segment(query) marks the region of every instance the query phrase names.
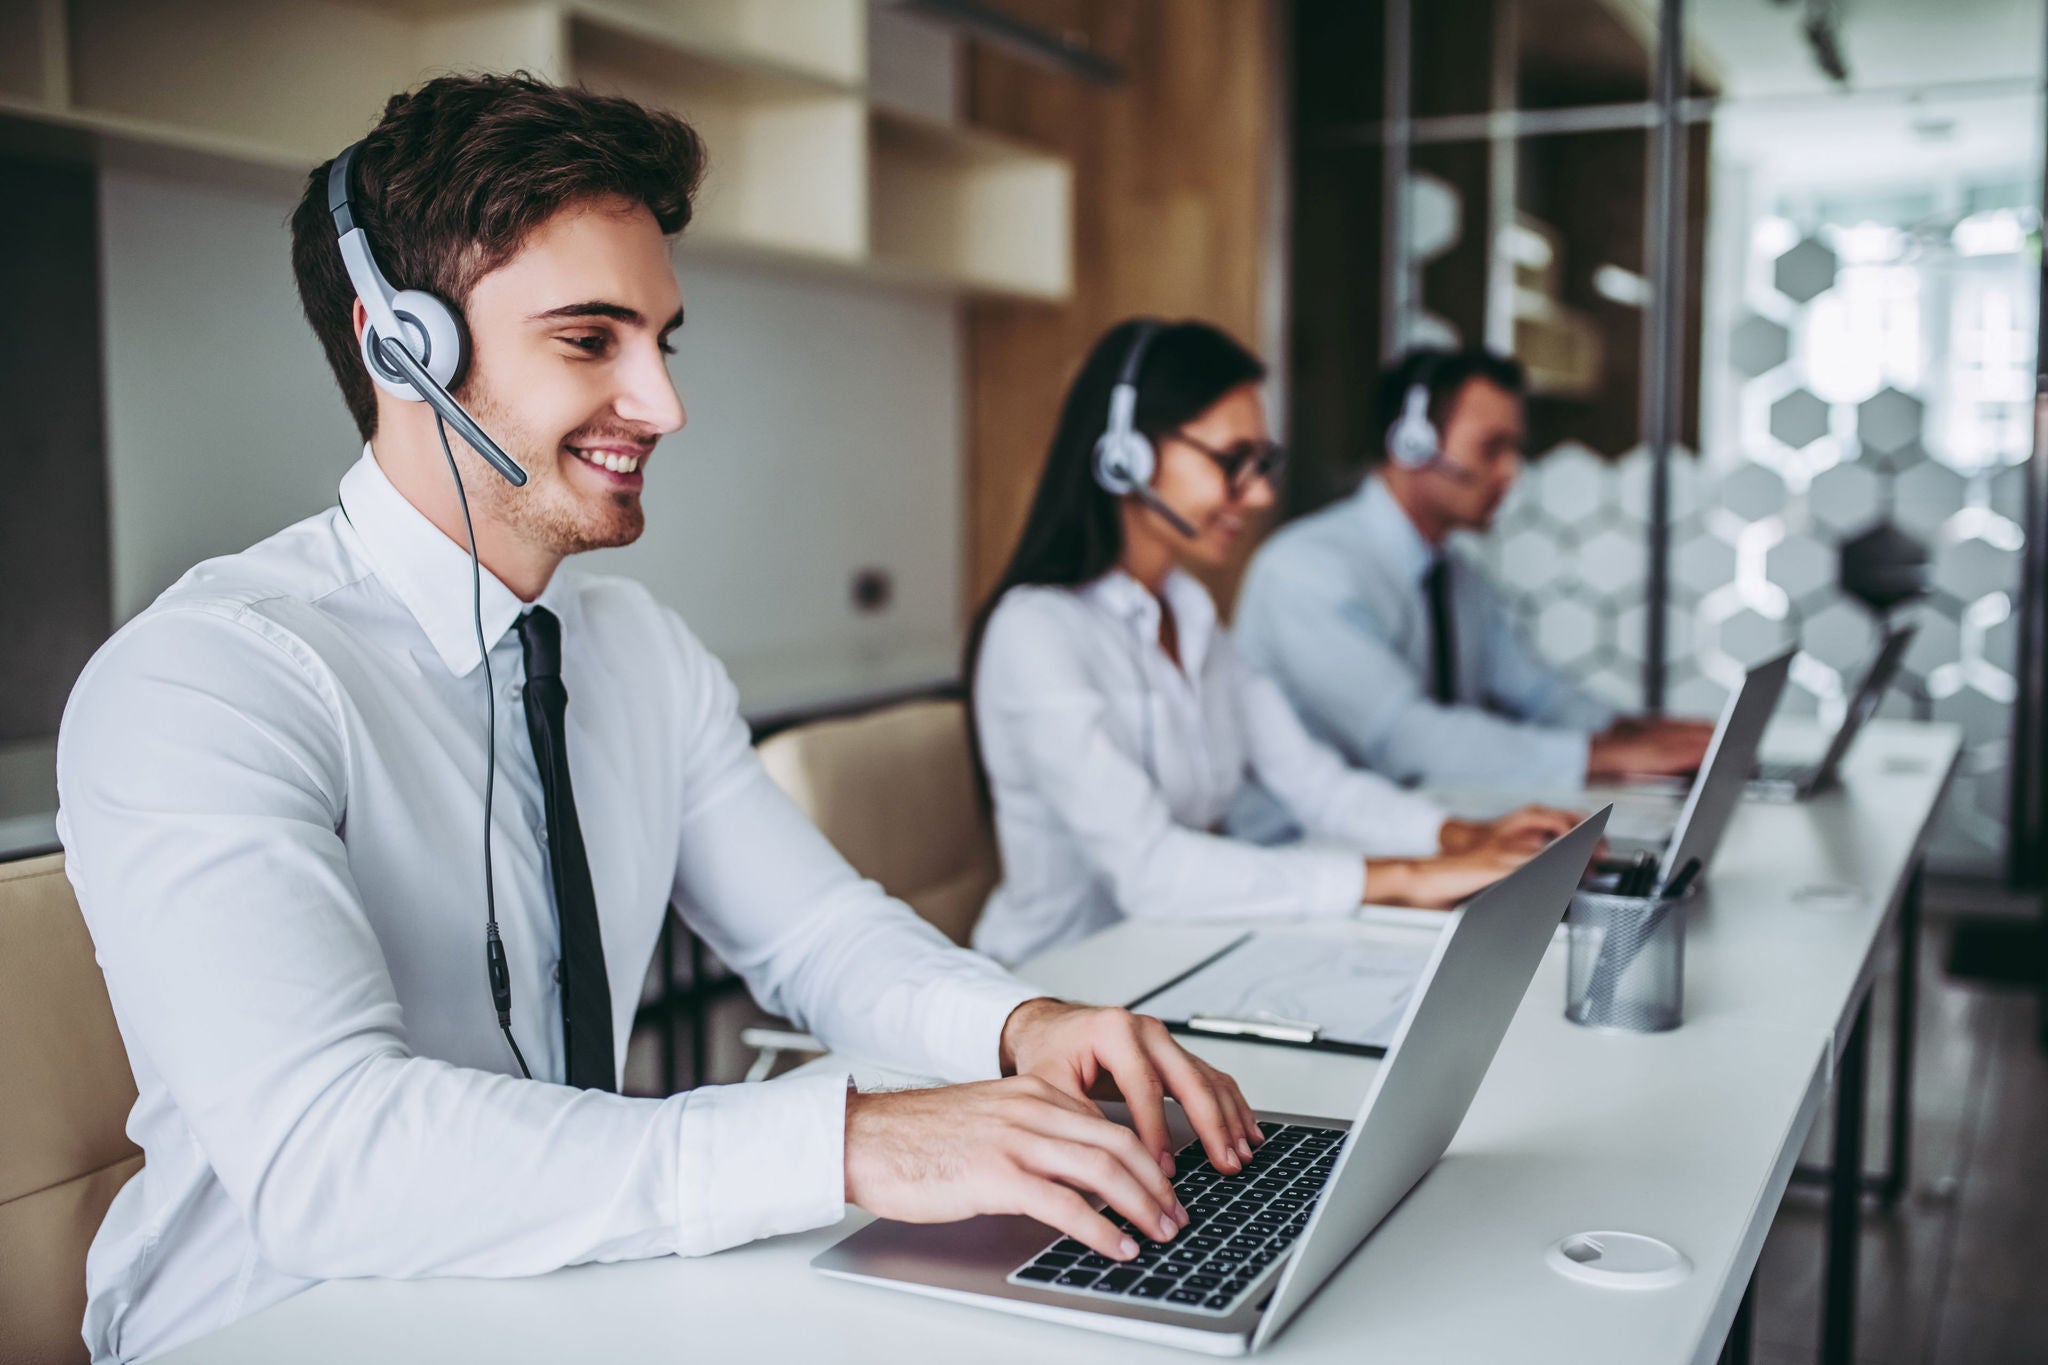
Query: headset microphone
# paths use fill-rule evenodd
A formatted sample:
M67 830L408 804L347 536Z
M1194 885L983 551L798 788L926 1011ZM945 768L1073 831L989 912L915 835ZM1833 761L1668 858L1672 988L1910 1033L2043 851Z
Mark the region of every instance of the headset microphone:
M1198 539L1198 529L1161 499L1150 485L1156 469L1156 452L1149 438L1133 426L1140 371L1145 354L1161 325L1148 320L1139 323L1111 394L1108 423L1094 450L1094 471L1097 484L1112 495L1133 497L1160 516L1185 538Z
M1136 483L1130 490L1130 494L1138 499L1141 503L1164 519L1185 538L1196 539L1199 535L1197 528L1174 510L1146 484Z

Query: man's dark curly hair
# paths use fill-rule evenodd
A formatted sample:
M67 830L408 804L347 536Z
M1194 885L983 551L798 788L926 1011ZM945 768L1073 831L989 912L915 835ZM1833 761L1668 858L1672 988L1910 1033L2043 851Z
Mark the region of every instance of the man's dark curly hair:
M617 196L648 207L665 235L685 228L705 166L705 147L696 132L678 117L625 99L555 85L521 74L441 77L390 99L355 160L352 200L356 222L366 230L378 263L395 288L430 291L462 309L475 282L510 259L533 231L562 209L591 198ZM303 309L323 348L361 435L368 441L377 426L373 384L362 362L352 323L354 292L340 256L325 189L331 160L313 168L291 220L292 262Z

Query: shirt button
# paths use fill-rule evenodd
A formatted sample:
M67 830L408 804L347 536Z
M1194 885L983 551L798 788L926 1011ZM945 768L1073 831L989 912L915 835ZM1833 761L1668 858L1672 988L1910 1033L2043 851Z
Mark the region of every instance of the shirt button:
M552 978L555 984L559 985L561 981L561 968L558 960L552 967Z
M537 839L541 845L546 846L549 838L546 823L539 823L534 826L534 832Z

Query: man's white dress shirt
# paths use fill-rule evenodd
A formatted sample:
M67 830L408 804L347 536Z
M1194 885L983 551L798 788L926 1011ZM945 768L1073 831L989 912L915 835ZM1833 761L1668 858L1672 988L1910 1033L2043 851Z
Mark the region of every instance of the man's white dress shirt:
M237 555L199 565L100 649L74 688L59 737L60 834L140 1091L127 1127L147 1162L115 1199L88 1255L86 1339L96 1360L152 1356L329 1277L524 1276L579 1262L706 1252L842 1216L845 1073L707 1089L654 1101L564 1087L557 954L541 786L521 703L520 600L486 573L482 611L497 687L496 904L513 980L513 1030L537 1080L520 1080L492 1010L484 963L483 835L484 703L466 554L405 500L367 453L342 481L340 504ZM538 601L561 618L570 766L600 917L621 1059L651 954L671 902L764 1003L846 1051L951 1080L994 1077L1002 1022L1033 991L942 936L858 877L762 772L725 672L678 619L633 582L562 569Z
M1434 803L1351 766L1305 731L1275 686L1242 662L1203 585L1176 571L1163 586L1177 633L1178 667L1160 645L1160 601L1119 569L1081 588L1022 587L1009 590L992 614L983 637L974 686L975 721L992 797L1004 875L975 930L975 946L1008 963L1101 928L1122 916L1160 920L1328 914L1356 909L1366 893L1364 857L1436 853L1444 814ZM1273 848L1214 833L1254 780L1307 830L1310 842Z
M1276 531L1258 551L1244 581L1234 621L1245 656L1279 685L1313 733L1352 759L1404 782L1434 786L1577 787L1585 778L1590 736L1611 725L1616 713L1542 659L1529 645L1496 587L1460 555L1446 550L1454 642L1455 702L1436 703L1431 690L1432 636L1424 581L1438 552L1424 539L1379 479L1369 478L1357 494Z

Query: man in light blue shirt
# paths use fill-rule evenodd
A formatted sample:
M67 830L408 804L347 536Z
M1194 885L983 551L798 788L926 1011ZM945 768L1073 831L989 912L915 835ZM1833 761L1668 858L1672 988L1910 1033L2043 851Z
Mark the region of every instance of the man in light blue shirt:
M1379 400L1389 455L1352 496L1277 531L1255 556L1239 601L1234 632L1248 659L1278 682L1311 730L1358 762L1399 780L1437 786L1576 787L1589 780L1692 772L1703 758L1712 727L1693 721L1622 717L1541 659L1524 639L1499 591L1475 566L1445 548L1454 530L1486 531L1521 471L1526 431L1521 366L1487 351L1413 352L1381 377Z

